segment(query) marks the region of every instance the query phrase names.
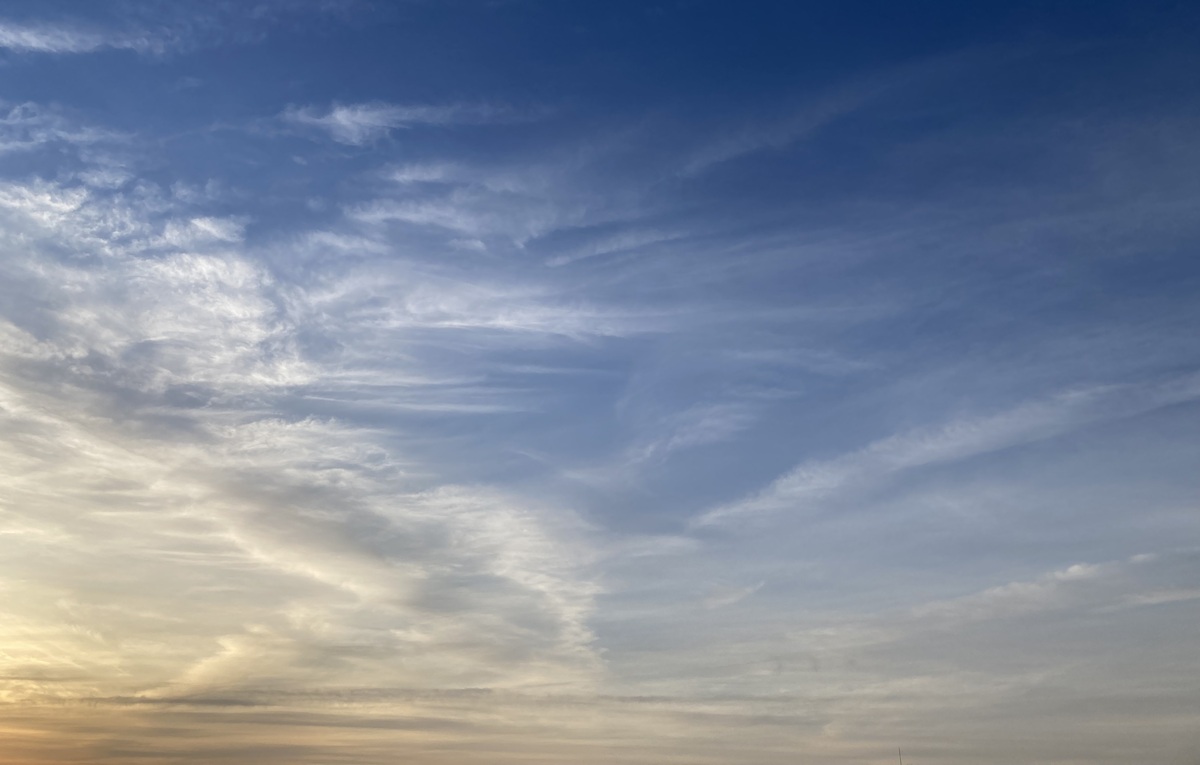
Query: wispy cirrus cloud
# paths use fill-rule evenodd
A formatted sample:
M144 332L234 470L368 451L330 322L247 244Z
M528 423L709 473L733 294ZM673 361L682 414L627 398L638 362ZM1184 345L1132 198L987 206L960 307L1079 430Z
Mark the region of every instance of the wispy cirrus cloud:
M128 137L115 131L101 129L69 119L58 110L34 103L6 104L0 101L0 153L31 151L56 144L80 148L85 148L105 143L113 144L122 143Z
M21 53L70 54L90 53L106 49L146 52L161 50L162 43L149 36L133 35L92 29L80 26L35 24L30 26L0 19L0 47Z
M264 0L251 7L234 4L122 4L114 6L79 8L81 12L53 22L45 21L22 22L11 19L0 19L0 47L21 54L71 55L125 50L145 54L160 55L230 42L241 43L257 41L282 20L303 15L334 18L352 16L362 8L361 0L298 0L291 2Z
M721 525L764 513L812 511L844 492L858 491L884 482L904 471L951 463L1053 437L1094 422L1135 415L1200 397L1200 381L1193 375L1185 375L1165 382L1126 386L1104 386L1067 392L1047 401L1032 402L989 417L965 418L937 428L900 434L873 443L860 450L836 458L803 463L747 499L707 511L692 521L695 526Z
M280 115L284 122L299 126L318 129L328 134L333 140L347 145L362 146L386 137L393 131L422 126L472 125L528 119L528 115L507 107L482 104L406 105L380 102L351 104L334 104L325 110L310 106L302 107L291 106Z
M492 488L454 484L376 427L286 410L339 395L357 399L373 415L392 408L403 389L415 390L412 411L468 411L444 386L406 381L377 367L381 359L349 355L322 361L303 352L302 336L338 327L312 324L326 307L319 292L282 284L251 255L243 236L246 220L200 215L192 204L164 193L134 201L120 191L43 180L6 183L0 193L5 248L22 253L1 266L6 297L25 295L0 323L0 415L9 436L2 447L16 473L6 473L5 527L34 556L38 549L83 560L108 553L128 564L104 586L127 587L128 578L169 563L176 567L171 586L188 593L192 612L215 608L198 633L171 614L174 605L148 592L118 609L63 597L64 582L47 571L18 608L34 621L12 623L5 672L30 678L7 689L10 699L79 698L100 684L151 699L308 684L379 683L375 659L404 656L402 672L384 683L400 687L588 685L599 669L588 621L599 588L586 571L589 529L571 515ZM405 311L404 326L380 325L391 342L409 331L531 330L498 319L462 319L473 309L454 303ZM128 412L122 422L91 428L79 422L114 406ZM172 647L115 638L145 629L171 637ZM83 506L92 541L67 527ZM118 537L139 549L128 556L109 546ZM473 414L485 416L498 402L490 395ZM116 531L130 521L141 528L133 537ZM136 681L122 681L119 673L136 664ZM72 488L38 493L40 481ZM156 447L146 450L139 440L152 432ZM83 665L72 657L82 651L94 657ZM82 633L70 626L76 619L91 625ZM220 572L238 571L236 584Z

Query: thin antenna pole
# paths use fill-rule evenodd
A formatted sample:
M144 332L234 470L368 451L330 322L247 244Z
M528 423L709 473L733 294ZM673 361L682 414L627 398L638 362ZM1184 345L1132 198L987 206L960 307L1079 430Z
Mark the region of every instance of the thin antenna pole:
M903 765L902 753L900 748L898 746L898 753L900 764L901 765Z

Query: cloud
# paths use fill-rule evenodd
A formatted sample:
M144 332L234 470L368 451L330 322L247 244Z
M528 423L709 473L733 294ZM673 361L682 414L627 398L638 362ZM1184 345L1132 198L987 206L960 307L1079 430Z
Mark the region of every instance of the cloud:
M734 523L745 517L770 513L812 511L838 495L885 482L898 473L961 461L1002 450L1051 438L1095 422L1131 416L1200 397L1200 385L1195 376L1185 375L1159 383L1095 387L1069 391L1048 400L1028 403L993 416L961 419L938 428L920 430L891 436L834 459L804 462L759 492L742 500L706 511L691 522L696 527Z
M732 440L754 424L759 413L752 404L742 401L727 401L697 405L653 418L647 417L638 423L639 437L614 458L597 465L570 468L563 473L572 480L595 486L609 488L634 485L648 472L660 466L679 452L723 443Z
M333 140L347 145L362 146L386 137L394 130L426 125L435 126L482 124L507 121L519 118L517 113L509 108L476 104L424 105L399 105L379 102L352 104L334 104L325 112L313 107L290 107L280 115L284 121L295 125L316 128L328 133Z
M29 622L13 621L6 671L35 679L8 688L14 700L81 698L101 692L152 698L279 689L303 684L389 684L408 687L589 685L600 667L588 622L599 587L587 572L590 530L567 509L545 507L492 488L453 483L384 429L337 418L287 413L314 391L359 402L374 413L390 408L482 414L506 407L494 394L446 385L437 373L380 369L367 343L329 363L304 351L305 333L372 331L322 314L333 304L320 290L282 284L247 248L243 219L204 215L165 191L131 198L119 190L37 179L0 186L3 245L16 254L0 267L10 308L0 322L0 451L9 466L0 477L16 504L2 507L5 532L20 537L27 554L8 560L40 577L12 607ZM464 300L461 286L446 282L441 289L401 296L379 325L383 347L407 330L554 332L555 314L513 318L512 295ZM38 555L72 558L84 566L118 556L124 564L96 581L127 593L116 607L82 595L68 571L34 563ZM188 618L179 617L177 594L188 594ZM380 661L395 667L389 676L379 674Z
M759 151L782 148L810 136L863 106L873 93L856 88L847 88L791 115L770 121L758 120L726 135L713 140L695 151L683 163L679 173L685 177L697 176L713 167Z
M9 105L0 103L0 113L7 109L0 118L0 154L12 152L29 152L48 145L59 144L81 148L106 143L124 143L125 137L115 132L75 124L58 111L35 103L26 103Z
M698 176L719 165L765 150L779 150L797 142L814 137L839 120L867 108L886 97L895 97L898 92L916 90L944 76L946 72L962 68L978 55L978 51L957 51L854 78L811 98L803 105L782 116L761 115L734 128L727 128L719 135L695 149L686 157L678 171L684 178Z
M760 582L754 585L739 588L717 587L704 599L703 604L705 608L710 609L720 608L735 604L752 595L764 586L765 582Z
M169 4L126 4L100 9L107 23L87 23L68 19L57 23L38 22L28 23L0 19L0 47L21 54L85 54L116 50L156 55L230 43L259 43L268 32L275 31L290 17L312 15L337 20L354 16L364 7L360 0L263 0L252 5L182 2Z
M969 621L1003 618L1064 606L1067 602L1066 598L1083 583L1096 581L1108 575L1116 568L1117 564L1104 565L1079 563L1046 574L1033 581L1018 581L990 588L981 592L955 599L924 604L914 609L911 614L914 620L925 623L936 622L941 626L956 625Z
M549 266L562 266L582 260L599 256L643 250L649 246L672 242L682 237L668 232L627 230L615 235L599 239L573 251L554 256L546 261Z
M0 20L0 46L19 53L37 53L68 54L89 53L104 49L123 49L143 52L157 49L159 45L149 38L114 34L70 26L26 25Z

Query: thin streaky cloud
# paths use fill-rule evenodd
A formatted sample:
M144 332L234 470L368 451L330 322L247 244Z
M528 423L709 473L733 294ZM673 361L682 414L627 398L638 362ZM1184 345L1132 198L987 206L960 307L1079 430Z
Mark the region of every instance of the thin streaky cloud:
M745 499L706 511L691 521L693 528L734 523L743 517L780 512L817 511L825 501L844 493L884 482L895 473L965 460L1007 448L1051 438L1098 421L1130 416L1200 398L1200 380L1194 375L1186 375L1161 383L1127 386L1102 386L1070 391L1047 401L1032 402L989 417L959 419L939 428L898 434L875 442L857 451L831 459L802 463L761 490Z
M0 46L18 52L51 53L85 53L108 47L129 47L127 42L115 38L84 30L59 27L35 27L18 25L10 22L0 22Z
M419 105L402 105L379 102L351 104L334 104L325 111L312 106L287 108L280 116L285 123L322 130L336 142L356 146L366 145L385 137L393 131L422 126L471 125L505 122L529 118L515 110L505 107L479 104Z
M285 21L307 17L332 19L338 21L356 17L364 7L360 0L298 0L291 2L266 0L252 4L208 4L200 8L179 4L112 4L107 7L85 5L75 10L83 12L53 21L20 22L10 19L0 19L0 47L19 54L73 55L125 50L158 56L169 53L185 53L197 49L231 43L240 44L260 42L266 33ZM108 18L99 23L85 21L86 14L97 10Z

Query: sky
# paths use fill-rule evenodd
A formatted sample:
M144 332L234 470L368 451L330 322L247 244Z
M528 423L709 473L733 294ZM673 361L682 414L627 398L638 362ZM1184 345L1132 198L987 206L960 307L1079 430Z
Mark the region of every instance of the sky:
M1197 765L1200 760L1200 83L1200 7L1184 2L809 2L805 0L260 0L8 0L0 6L0 765L384 765L768 765L909 764Z

